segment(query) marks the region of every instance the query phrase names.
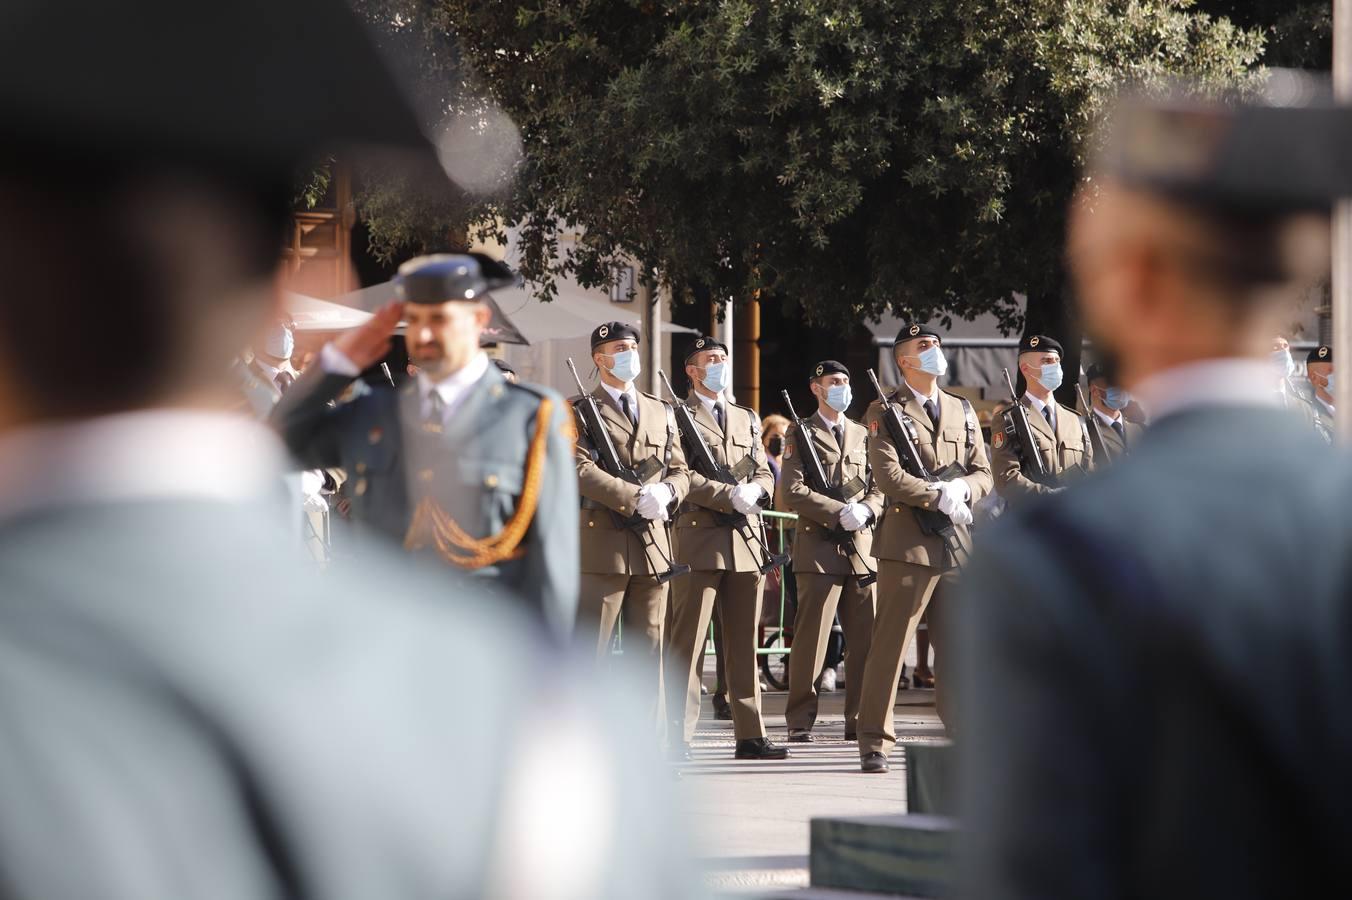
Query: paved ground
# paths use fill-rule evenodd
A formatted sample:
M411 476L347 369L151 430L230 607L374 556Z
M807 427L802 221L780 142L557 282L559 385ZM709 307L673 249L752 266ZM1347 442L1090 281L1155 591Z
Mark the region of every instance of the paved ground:
M843 742L843 690L824 695L816 730L820 743L791 746L791 758L782 762L734 761L731 722L714 721L707 697L693 747L696 760L684 765L679 790L685 795L690 824L711 887L721 893L755 896L783 888L806 887L808 880L809 819L819 816L860 815L905 812L905 774L900 754L895 755L889 775L864 775L859 771L857 746ZM944 733L933 708L933 691L910 691L900 694L895 712L899 738L916 741L939 740ZM784 741L784 693L763 694L766 726L773 741Z

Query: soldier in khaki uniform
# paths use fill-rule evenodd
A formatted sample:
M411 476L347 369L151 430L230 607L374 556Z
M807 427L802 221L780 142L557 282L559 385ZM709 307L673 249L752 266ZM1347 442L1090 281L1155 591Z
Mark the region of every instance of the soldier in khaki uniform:
M1019 348L1018 366L1027 383L1027 389L1018 402L1023 406L1037 446L1034 450L1020 447L1008 405L996 414L992 428L992 453L996 486L1001 495L1012 502L1029 495L1057 491L1062 484L1038 484L1024 473L1024 453L1037 452L1048 474L1061 483L1091 469L1093 465L1093 451L1086 424L1076 410L1057 402L1052 394L1062 383L1062 346L1049 336L1032 334L1024 337Z
M598 656L606 654L619 616L624 615L624 653L646 661L631 671L646 673L654 724L660 724L663 634L669 593L667 584L657 578L670 569L672 554L668 523L689 489L689 478L670 405L655 396L638 391L633 382L640 372L638 349L640 334L630 325L613 321L599 326L591 335L592 357L602 381L592 393L621 464L630 467L642 482L642 487L606 472L596 463L596 452L579 420L576 462L581 497L579 631L596 635ZM622 523L636 513L649 523L640 535Z
M853 401L849 373L843 364L830 359L814 366L810 386L819 408L801 424L791 425L785 441L779 486L780 506L799 515L792 554L798 601L789 676L789 697L785 716L789 742L811 742L818 706L817 682L825 657L833 621L838 609L844 633L847 670L845 709L845 739L855 740L860 691L874 623L875 595L873 583L862 583L871 572L866 561L872 554L872 527L882 516L885 500L871 477L867 453L868 428L844 415ZM828 487L840 490L837 497L819 493L805 475L801 440L812 441L823 467Z
M1332 346L1320 345L1310 351L1307 357L1306 370L1307 377L1314 392L1314 400L1312 404L1318 418L1323 422L1329 434L1333 433L1335 414L1335 404L1333 393L1334 368Z
M1118 461L1128 453L1144 433L1143 426L1126 420L1123 411L1130 403L1132 398L1128 392L1112 383L1101 366L1094 364L1087 370L1087 379L1090 390L1090 403L1109 458L1105 460L1095 458L1096 466Z
M963 466L968 474L941 482L926 482L906 473L883 420L883 404L874 400L866 414L869 464L887 503L874 537L873 554L879 560L877 609L873 637L865 668L858 720L858 737L863 772L888 772L887 755L896 742L893 711L903 660L930 598L942 580L949 588L956 580L956 563L940 535L924 535L913 510L937 509L954 520L964 546L970 546L971 506L992 490L992 476L976 415L968 401L938 389L938 379L948 370L938 332L921 323L905 324L894 343L894 356L905 381L890 398L915 425L917 449L930 473L955 463Z
M695 340L684 366L693 387L685 402L717 462L728 467L740 483L733 485L707 479L691 465L689 498L678 514L676 533L677 556L694 570L675 584L669 643L671 688L668 692L668 718L672 725L670 740L673 757L686 757L700 712L700 673L697 666L716 602L723 628L727 685L737 742L735 756L741 759L783 759L788 751L768 740L761 715L757 649L762 597L764 546L748 535L763 535L760 511L770 503L775 485L760 439L760 422L755 410L729 402L724 395L731 381L726 347L711 337ZM739 528L722 520L733 513L746 516L749 524Z

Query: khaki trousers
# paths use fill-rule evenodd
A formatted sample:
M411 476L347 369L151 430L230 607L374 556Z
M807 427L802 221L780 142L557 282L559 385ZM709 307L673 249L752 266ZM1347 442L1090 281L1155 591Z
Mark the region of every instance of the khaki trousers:
M693 739L700 712L700 674L698 665L716 603L723 629L728 695L737 740L763 737L765 732L760 709L760 695L757 652L763 576L756 572L714 572L696 571L675 580L670 634L668 640L668 718L673 736L679 732L687 744Z
M587 640L589 628L596 637L596 652L599 660L604 661L620 616L624 617L623 643L622 648L629 670L629 677L640 679L639 694L651 698L651 710L654 726L660 726L662 719L660 712L662 697L664 625L667 613L668 586L657 582L655 577L641 575L581 573L580 580L578 637Z
M814 725L818 709L818 678L823 665L834 617L838 609L845 636L845 657L847 669L845 708L845 732L856 733L859 705L875 620L875 599L873 586L861 587L860 576L816 573L796 573L798 606L794 622L793 640L789 668L789 693L785 716L788 729L810 730Z
M889 560L879 560L877 585L879 589L873 636L864 671L864 680L858 715L858 736L860 756L872 752L890 753L896 742L893 714L899 678L905 655L931 596L942 579L947 584L956 582L957 569L946 570Z

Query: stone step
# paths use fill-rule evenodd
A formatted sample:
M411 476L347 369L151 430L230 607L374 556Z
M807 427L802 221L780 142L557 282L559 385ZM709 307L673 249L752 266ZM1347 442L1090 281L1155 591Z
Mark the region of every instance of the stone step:
M809 883L813 888L872 892L887 895L937 899L953 893L952 861L955 830L954 819L942 816L912 814L906 815L848 818L813 818L810 823Z
M957 761L952 742L929 742L925 743L905 743L901 745L904 755L907 784L907 813L952 816L958 815L957 801L953 787L955 783Z

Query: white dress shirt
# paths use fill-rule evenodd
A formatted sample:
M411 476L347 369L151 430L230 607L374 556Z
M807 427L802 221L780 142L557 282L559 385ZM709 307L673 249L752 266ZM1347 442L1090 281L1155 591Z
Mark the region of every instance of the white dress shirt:
M1050 423L1054 433L1057 428L1057 405L1053 399L1051 402L1041 400L1026 391L1025 396L1030 402L1036 412L1047 421L1045 410L1050 409L1051 413Z
M46 507L88 503L108 503L149 500L191 499L238 502L279 496L286 454L274 431L243 415L187 409L161 409L114 414L71 422L31 426L0 434L0 518Z
M1150 413L1152 422L1177 412L1204 406L1240 406L1281 407L1283 398L1278 389L1280 378L1273 370L1270 362L1244 358L1224 358L1200 361L1171 368L1148 377L1134 387L1133 393Z
M727 403L721 392L714 397L707 397L703 392L696 391L696 396L709 412L711 416L717 418L714 414L714 409L715 405L720 403L723 405L725 418L726 417Z
M632 382L626 384L623 389L617 389L602 381L601 385L622 412L624 408L620 398L624 396L629 396L630 408L636 421L639 417L639 410L637 393Z
M440 395L444 404L442 419L443 424L450 420L456 407L463 401L470 387L479 381L487 372L490 362L488 356L480 351L472 360L459 370L438 382L434 382L424 373L420 371L417 377L422 416L426 420L431 414L431 395L434 391Z
M1093 407L1093 412L1104 424L1110 427L1115 423L1123 421L1122 413L1115 410L1113 416L1109 416L1097 407Z

